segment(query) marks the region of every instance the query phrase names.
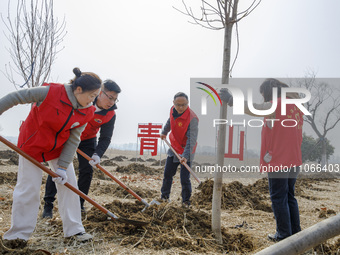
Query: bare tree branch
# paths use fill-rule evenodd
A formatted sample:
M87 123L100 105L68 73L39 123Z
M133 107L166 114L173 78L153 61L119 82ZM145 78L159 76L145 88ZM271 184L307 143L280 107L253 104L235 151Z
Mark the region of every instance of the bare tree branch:
M249 8L248 7L245 11L238 13L240 14L237 14L242 16L235 21L236 22L238 22L244 18L250 15L258 6L261 2L263 0L256 1L258 0L254 0Z
M306 104L306 108L312 115L304 116L305 121L310 125L316 134L322 142L323 149L323 154L322 165L326 164L326 139L329 131L335 128L339 124L340 120L340 91L335 87L333 87L328 84L324 82L317 82L316 75L313 71L309 71L303 82L297 82L299 87L305 88L310 92L312 96L310 100Z
M10 63L5 66L5 75L8 80L17 87L18 86L37 87L47 80L51 71L51 67L55 60L56 56L63 48L59 47L63 40L67 32L65 30L66 24L64 18L60 24L58 19L54 17L53 10L53 0L32 0L28 1L22 0L17 0L16 11L16 17L12 18L10 14L11 0L8 4L8 15L6 19L1 15L1 18L7 30L6 38L10 42L10 46L8 50L14 66ZM14 73L20 75L24 81L19 85L15 80Z
M246 17L256 9L262 0L253 0L249 7L245 10L238 13L237 8L239 0L229 0L225 1L221 0L216 0L215 4L211 3L214 1L201 0L200 13L195 13L190 6L189 8L184 0L181 1L185 10L181 10L173 6L174 9L183 14L190 17L191 21L188 22L202 27L213 30L232 29L232 25L237 23L241 20ZM230 68L229 72L230 74L237 60L238 55L239 51L239 44L240 42L239 37L238 28L236 25L237 48L235 57Z

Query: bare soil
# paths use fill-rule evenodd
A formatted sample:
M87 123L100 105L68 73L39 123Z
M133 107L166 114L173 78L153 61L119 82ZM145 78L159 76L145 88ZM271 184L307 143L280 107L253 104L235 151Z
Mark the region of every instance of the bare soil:
M271 208L269 196L267 179L262 176L258 178L224 179L222 190L222 221L223 245L217 244L211 231L211 205L213 185L213 179L205 178L200 186L192 179L193 192L191 209L184 209L181 205L181 187L178 172L174 179L170 203L153 204L142 212L145 206L98 169L95 169L89 196L118 217L149 222L146 226L140 227L114 221L88 203L85 203L87 213L83 220L86 231L94 235L94 239L86 243L79 243L72 238L63 238L62 224L58 211L58 204L55 203L54 215L52 219L41 219L43 200L36 229L29 241L27 246L22 248L19 242L14 250L0 243L0 254L253 254L273 244L267 238L267 234L275 232L275 222ZM160 157L144 157L136 160L136 152L109 150L106 154L107 158L102 161L102 166L149 203L153 200L159 200L164 165L164 156L161 160L163 166L159 166ZM323 178L299 178L296 185L296 193L300 208L301 224L303 229L307 228L340 212L340 180L335 178ZM17 154L8 150L2 150L0 154L0 236L10 228L12 195L16 182L17 165L10 158L17 159ZM340 237L335 237L305 253L309 255L322 254L340 254ZM43 199L45 175L41 189L41 199Z

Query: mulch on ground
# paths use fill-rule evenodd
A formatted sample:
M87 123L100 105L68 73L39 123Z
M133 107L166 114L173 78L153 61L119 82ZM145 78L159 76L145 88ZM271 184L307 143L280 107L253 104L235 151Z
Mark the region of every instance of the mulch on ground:
M120 217L149 222L151 223L145 227L141 227L108 221L106 215L99 213L98 209L93 208L88 212L86 222L83 223L89 231L91 228L107 240L120 240L120 245L125 246L129 246L141 248L149 248L157 250L166 249L177 247L184 251L205 252L209 251L218 252L231 252L235 251L243 253L250 252L256 248L252 238L242 231L236 231L232 234L228 229L222 228L223 241L223 245L217 244L211 232L211 216L203 211L197 210L188 210L180 207L176 207L170 203L163 203L159 205L153 205L142 212L144 205L138 202L134 203L123 203L119 201L114 201L103 206Z

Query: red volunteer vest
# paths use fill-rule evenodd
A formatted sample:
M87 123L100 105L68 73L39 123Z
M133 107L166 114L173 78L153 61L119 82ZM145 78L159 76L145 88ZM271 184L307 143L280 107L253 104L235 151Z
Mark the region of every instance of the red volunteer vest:
M194 112L188 107L186 111L179 117L175 119L174 118L172 114L173 112L174 106L173 106L170 111L170 120L171 132L169 136L170 142L172 146L178 154L182 154L186 145L187 139L186 133L191 120L195 117L198 121L198 118ZM197 142L193 149L192 153L194 153L196 148Z
M302 165L302 156L301 152L302 136L303 114L295 105L289 104L286 107L286 115L281 115L281 100L279 97L275 117L276 121L273 121L274 126L270 129L267 124L273 122L271 121L266 121L266 117L264 120L265 123L262 129L261 138L261 151L260 162L262 166L283 166L289 168ZM268 151L272 155L272 159L268 164L262 159Z
M110 121L115 114L115 112L114 110L106 112L106 115L101 115L97 113L94 113L94 117L89 121L85 129L82 133L81 137L81 141L90 139L96 137L97 134L101 126L106 123Z
M42 85L50 87L47 95L43 102L38 107L35 102L28 116L21 126L18 141L18 146L25 152L40 162L52 160L59 157L65 143L69 138L71 129L77 128L88 122L93 116L95 109L93 106L85 109L73 109L72 105L67 95L64 85L60 84L51 83Z

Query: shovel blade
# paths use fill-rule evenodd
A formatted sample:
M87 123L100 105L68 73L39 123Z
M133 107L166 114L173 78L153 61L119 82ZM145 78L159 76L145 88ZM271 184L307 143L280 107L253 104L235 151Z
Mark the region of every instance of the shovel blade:
M160 205L160 202L156 201L157 200L152 200L150 203L150 205L157 204L155 205Z
M148 203L147 206L145 206L143 210L140 212L143 212L149 207L154 204L159 205L160 205L160 202L156 201L157 200L152 200L149 205Z

